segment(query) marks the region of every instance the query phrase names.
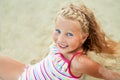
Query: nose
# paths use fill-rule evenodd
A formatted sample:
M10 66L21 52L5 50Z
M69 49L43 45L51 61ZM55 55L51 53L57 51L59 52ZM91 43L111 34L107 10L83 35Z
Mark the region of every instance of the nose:
M64 43L65 41L65 35L64 37L61 33L61 35L59 35L57 40L59 44L60 43Z

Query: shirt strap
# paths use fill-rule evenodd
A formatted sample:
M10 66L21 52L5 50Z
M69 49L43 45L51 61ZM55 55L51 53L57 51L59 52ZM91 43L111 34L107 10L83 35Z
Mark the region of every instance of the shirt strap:
M70 75L75 78L80 78L82 76L77 76L73 75L70 69L71 63L74 57L79 54L83 54L83 52L76 52L72 57L69 62L68 67Z

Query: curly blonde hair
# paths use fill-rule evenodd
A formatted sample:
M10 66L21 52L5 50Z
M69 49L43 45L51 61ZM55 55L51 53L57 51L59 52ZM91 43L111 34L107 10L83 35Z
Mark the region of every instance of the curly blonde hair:
M97 53L114 53L114 48L113 48L116 44L117 43L113 41L105 35L105 34L100 28L100 26L96 20L94 15L92 11L84 5L78 6L77 6L73 4L69 4L68 6L62 8L59 13L58 15L62 16L68 19L75 20L79 21L82 26L82 28L81 28L84 33L89 33L89 35L83 45L83 48L85 52L90 51L95 51Z

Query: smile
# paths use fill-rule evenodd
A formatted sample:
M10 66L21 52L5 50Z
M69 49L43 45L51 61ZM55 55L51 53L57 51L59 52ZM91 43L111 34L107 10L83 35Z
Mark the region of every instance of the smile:
M58 44L58 47L64 49L68 47L68 45Z

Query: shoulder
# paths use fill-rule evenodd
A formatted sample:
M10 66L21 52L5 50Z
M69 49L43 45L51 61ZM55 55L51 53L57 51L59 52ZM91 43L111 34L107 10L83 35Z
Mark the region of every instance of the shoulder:
M73 60L74 63L76 63L72 65L76 65L75 68L81 72L79 73L84 73L89 75L93 75L97 73L98 73L98 71L101 66L100 64L94 61L89 57L85 55L77 55Z
M76 59L78 63L82 66L83 64L83 66L87 66L91 67L97 65L98 65L100 64L95 61L91 59L91 58L86 55L80 55L82 56L79 55L75 57L77 58Z
M76 65L78 66L74 66L75 70L80 73L78 74L82 74L81 73L85 74L98 78L104 79L108 79L109 80L111 78L115 78L110 80L117 80L115 74L118 75L120 75L115 73L114 73L106 69L105 67L98 63L94 61L90 58L85 55L80 55L82 56L78 55L73 59L73 63L76 63L71 65Z
M96 65L100 64L96 62L86 55L76 55L78 56L74 56L76 57L72 60L76 62L74 63L76 63L80 66L83 67L81 66L85 67L83 66L89 67L87 66L91 67L95 65Z

